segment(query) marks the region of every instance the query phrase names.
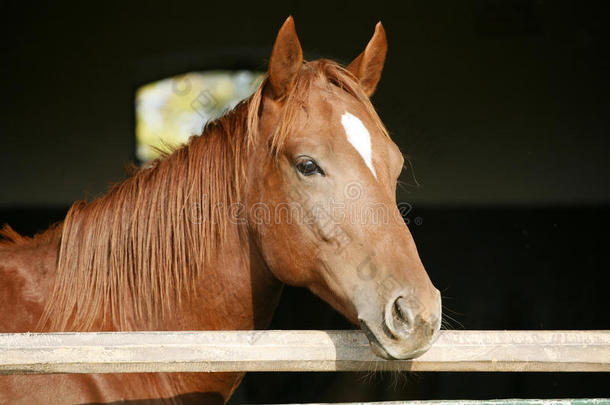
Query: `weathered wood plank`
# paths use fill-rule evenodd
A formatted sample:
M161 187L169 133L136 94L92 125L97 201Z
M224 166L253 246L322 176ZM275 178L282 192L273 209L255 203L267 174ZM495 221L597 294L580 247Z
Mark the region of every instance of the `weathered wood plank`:
M388 361L378 358L371 351L366 338L361 331L202 331L198 332L138 332L94 333L0 334L0 373L96 373L163 372L288 371L359 371L378 370L429 371L498 371L502 372L581 371L610 371L610 331L443 331L434 346L420 358L412 361Z

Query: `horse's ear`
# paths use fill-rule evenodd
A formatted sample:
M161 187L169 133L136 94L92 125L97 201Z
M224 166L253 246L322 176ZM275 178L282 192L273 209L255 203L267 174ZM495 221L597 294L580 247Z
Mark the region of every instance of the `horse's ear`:
M374 92L379 81L383 68L387 51L387 41L385 31L381 22L377 22L373 36L362 53L346 67L359 81L366 94L370 97Z
M280 98L286 94L292 86L297 75L303 63L303 55L301 46L296 32L293 17L289 16L280 29L274 44L269 66L269 83L274 97Z

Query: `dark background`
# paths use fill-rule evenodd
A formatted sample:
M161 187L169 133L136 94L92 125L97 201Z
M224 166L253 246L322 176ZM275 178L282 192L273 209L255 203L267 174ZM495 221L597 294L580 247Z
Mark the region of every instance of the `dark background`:
M103 2L48 4L5 2L0 6L2 41L0 132L0 223L8 222L20 231L31 234L62 218L72 201L104 192L109 183L124 178L124 165L134 159L134 92L139 85L187 71L226 68L264 68L278 27L292 13L307 58L323 56L347 63L362 50L380 19L388 32L389 55L374 103L397 144L410 155L414 167L402 176L406 184L398 196L413 207L407 218L432 281L443 293L448 322L459 329L609 329L607 295L609 203L609 93L608 16L601 3L521 0L516 1L347 2L275 1L260 3L211 2L122 4ZM423 373L406 375L383 373L250 373L233 398L233 403L258 403L526 397L610 397L607 375L564 373ZM307 291L287 287L272 326L278 329L338 329L351 327L341 317Z

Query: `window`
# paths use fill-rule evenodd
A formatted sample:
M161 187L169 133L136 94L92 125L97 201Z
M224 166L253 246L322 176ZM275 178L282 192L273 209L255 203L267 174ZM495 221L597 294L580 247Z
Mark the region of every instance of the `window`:
M186 142L190 136L201 134L203 127L207 121L217 118L255 91L263 77L263 72L244 70L217 70L211 71L186 73L144 85L136 91L136 156L140 162L144 163L159 157L162 151L178 146Z

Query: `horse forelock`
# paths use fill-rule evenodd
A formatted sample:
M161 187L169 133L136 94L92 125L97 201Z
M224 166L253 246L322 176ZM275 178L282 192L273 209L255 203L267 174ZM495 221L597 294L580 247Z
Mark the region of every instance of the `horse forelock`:
M247 174L245 168L247 157L258 140L259 120L265 80L254 94L230 112L206 125L202 134L192 138L187 144L116 185L105 195L89 203L77 202L70 209L62 225L56 277L52 292L38 326L42 330L124 330L154 327L155 321L170 313L173 307L179 303L183 292L192 293L196 282L201 279L206 264L220 253L229 228L237 225L231 219L229 209L241 198ZM328 59L304 64L285 100L282 115L270 140L276 159L283 146L314 82L319 80L354 97L377 122L381 132L387 133L369 100L350 72Z
M296 78L294 84L285 98L285 103L280 120L271 140L272 149L277 157L280 153L289 135L294 128L295 121L300 111L304 110L308 102L308 98L315 84L320 83L331 92L338 91L347 93L361 105L365 112L373 121L380 132L389 138L388 133L372 104L370 100L352 73L332 60L322 59L305 63Z

